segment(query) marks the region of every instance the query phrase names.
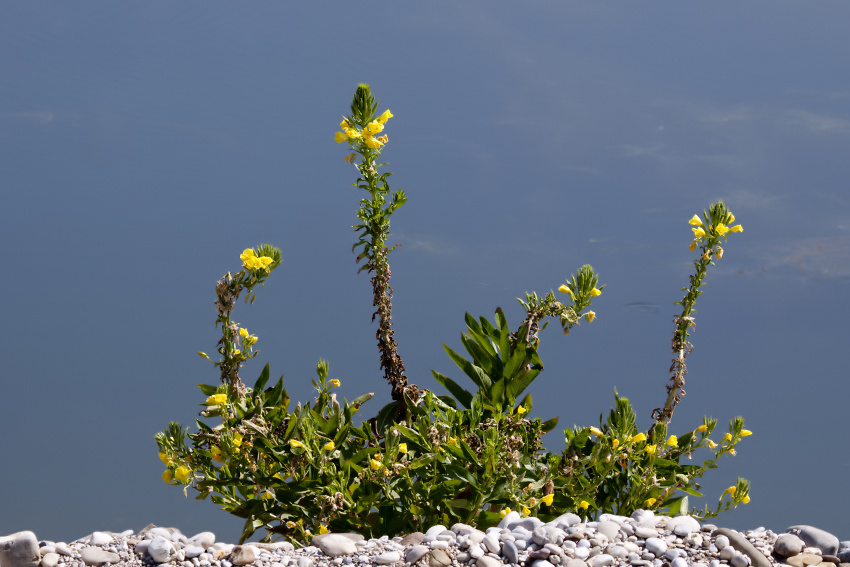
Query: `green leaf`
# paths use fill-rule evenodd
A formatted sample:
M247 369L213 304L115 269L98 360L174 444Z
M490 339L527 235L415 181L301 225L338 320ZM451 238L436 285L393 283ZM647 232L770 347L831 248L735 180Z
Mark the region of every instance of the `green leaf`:
M448 390L453 397L464 407L468 409L471 407L472 395L471 393L464 389L451 379L440 373L432 370L432 374L436 381Z
M268 363L267 363L264 368L260 375L255 383L253 390L255 394L259 394L262 390L267 382L269 378L270 372L270 367Z
M552 430L556 427L559 419L558 417L554 417L542 423L541 428L542 433L547 433Z
M213 395L215 394L217 390L217 386L213 386L205 384L198 384L197 386L200 388L204 395L209 396Z
M444 343L444 348L450 357L455 363L476 385L480 389L487 391L493 386L489 376L480 368L474 365L453 350Z

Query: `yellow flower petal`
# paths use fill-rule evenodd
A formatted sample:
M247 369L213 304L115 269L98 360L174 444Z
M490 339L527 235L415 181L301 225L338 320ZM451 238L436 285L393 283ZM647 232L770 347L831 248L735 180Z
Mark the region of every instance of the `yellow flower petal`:
M323 450L326 451L332 451L335 449L335 445L333 441L330 441L323 446Z
M589 506L589 502L583 500L579 503L578 508L581 509L586 510Z
M325 525L321 524L320 525L319 530L319 534L325 534L329 533L329 531L327 527Z
M735 232L739 232L743 231L743 229L741 225L737 225L730 228L729 231L734 233Z
M566 285L562 285L558 287L558 291L563 294L564 293L569 293L572 298L572 292L570 288Z
M696 215L695 215L687 222L692 225L697 226L701 226L703 225L703 221Z
M346 141L347 139L348 141L348 137L345 133L337 131L334 135L334 139L337 143L341 143Z
M185 466L181 465L176 470L174 473L174 477L179 481L184 482L189 478L190 474L190 470Z
M730 487L726 489L725 493L727 493L732 497L734 498L735 494L737 489L736 486L730 486Z
M526 413L527 413L527 409L525 407L521 406L519 406L516 411L516 414L521 416L522 415Z
M724 435L723 441L728 442L732 441L732 435L729 433L728 433Z
M647 508L649 508L654 505L657 501L657 499L655 498L648 498L644 503Z
M406 443L400 443L398 447L398 452L402 454L406 454L408 451Z
M170 484L172 482L173 476L173 475L170 469L167 469L163 472L162 477L163 481Z
M704 238L705 234L705 230L701 227L697 227L692 229L694 233L696 239Z
M540 503L547 506L551 506L553 504L554 494L549 494L540 499Z
M639 433L631 437L631 442L635 443L642 442L646 440L646 435L643 433Z
M291 439L289 443L291 448L302 448L304 447L303 443L295 439Z
M238 446L241 445L243 439L243 435L242 434L237 432L238 433L234 433L232 437L234 446Z
M599 429L595 427L591 426L589 429L591 433L598 436L602 436L603 434L603 432Z
M331 386L334 387L339 387L341 384L340 380L336 379L332 379L330 382Z
M722 236L722 235L726 234L729 230L729 229L725 224L721 223L719 223L716 229L716 233Z
M500 511L500 517L503 518L512 511L509 507L507 507Z
M704 424L700 426L695 430L700 432L704 432L707 430L707 426L708 425Z
M676 435L671 435L668 440L666 444L669 447L676 447L678 446L678 442L677 437Z
M751 496L747 495L742 498L742 503L747 504L750 502L750 497Z
M388 109L378 117L377 121L384 125L390 117L391 119L394 115L389 111L391 110Z
M653 445L647 445L644 449L644 451L648 454L655 454L657 450L657 445L655 444L651 444Z
M750 430L748 430L745 429L741 431L741 437L745 437L753 434L752 433Z
M590 295L595 297L601 295L602 291L598 289L594 287L594 288L589 291Z

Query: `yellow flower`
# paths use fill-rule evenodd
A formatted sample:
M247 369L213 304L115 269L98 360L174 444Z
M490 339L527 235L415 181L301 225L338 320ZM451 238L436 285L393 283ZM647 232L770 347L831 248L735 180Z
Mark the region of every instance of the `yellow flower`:
M612 446L613 448L617 448L618 447L620 443L619 439L613 439L612 442Z
M592 322L595 318L596 315L594 311L590 310L589 310L584 315L587 322Z
M248 330L244 328L240 328L239 331L240 336L244 337L242 338L247 338L249 335Z
M595 297L601 295L602 291L598 289L594 287L594 288L589 291L590 295Z
M735 232L739 232L743 231L743 229L741 225L737 225L730 228L729 231L733 233Z
M365 139L364 137L365 144L371 149L375 149L379 148L382 144L382 142L372 137L366 137Z
M695 239L699 239L704 237L705 235L705 231L702 227L697 227L692 229L694 233L695 237Z
M748 430L745 429L741 431L741 437L745 437L753 434L752 433L750 430Z
M346 141L347 139L348 141L348 137L345 133L337 131L334 135L334 139L337 143L341 143Z
M388 119L393 117L395 115L391 114L391 113L389 109L388 109L378 117L377 120L379 123L384 124L386 123Z
M350 128L348 129L344 129L344 133L348 138L353 139L357 139L361 137L361 133L356 129L354 128Z
M553 504L554 494L549 494L540 499L540 503L547 506L551 506Z
M522 415L526 413L527 411L527 409L522 406L519 406L516 411L517 416L518 415Z
M526 506L524 506L522 510L522 514L523 516L527 516L530 514L531 510Z
M172 473L170 469L167 469L163 472L162 477L163 481L170 484L172 481L173 477Z
M319 534L325 534L329 533L329 531L328 529L324 524L320 524L319 530Z
M689 246L689 250L692 252L695 250L696 246L696 240L693 240Z
M503 518L512 511L509 507L507 507L500 511L500 517Z
M450 437L447 442L449 445L453 445L453 446L457 444L457 441L455 437Z
M366 130L368 130L369 134L373 135L380 133L384 128L384 124L376 120L372 122L367 125Z
M356 156L357 155L353 153L349 155L344 157L344 161L348 163L352 163Z
M372 469L376 471L381 469L383 466L381 462L377 460L373 459L370 459L370 465Z
M335 445L333 441L330 441L324 445L323 448L324 451L332 451L335 449Z
M290 442L290 447L293 448L302 448L304 447L303 443L295 439L291 439Z
M244 250L242 254L240 254L240 258L243 262L243 264L249 260L255 257L253 249L249 248Z
M241 349L235 349L233 352L233 356L239 356L241 353Z
M232 437L234 446L238 446L241 445L243 439L243 435L241 433L235 432L237 433L233 433Z
M566 285L563 285L559 286L558 291L563 294L563 293L567 293L572 297L573 294L571 289Z
M295 522L291 521L287 521L286 523L286 527L290 529L294 529L298 526L297 525Z
M726 489L725 493L727 493L732 497L734 498L735 494L737 489L736 486L730 486L730 487Z
M729 433L728 433L724 436L723 441L728 442L732 441L732 435Z
M729 227L723 223L719 223L716 229L716 233L722 236L728 232L729 231Z
M653 445L647 445L644 449L644 451L648 454L655 454L657 449L657 445L655 444L651 444Z
M707 430L707 426L708 425L704 424L700 426L695 430L700 432L704 432Z
M657 501L657 499L655 498L648 498L644 503L647 508L649 508L654 505Z
M206 400L206 402L218 405L226 403L227 399L227 394L222 393L209 396Z
M339 127L344 130L350 128L350 126L346 118L340 123Z
M589 506L589 502L583 500L579 503L578 508L581 509L586 510Z
M334 387L339 387L341 384L340 380L336 379L332 379L330 382L331 386Z
M603 432L597 428L593 426L592 425L589 429L591 433L598 436L602 436L603 434Z
M721 259L723 255L724 251L721 246L716 249L715 256L716 259Z
M408 452L406 443L400 443L398 447L398 452L402 454L406 454Z
M668 440L666 444L669 447L677 447L678 443L678 440L676 435L671 435Z
M161 461L167 465L173 460L167 455L163 452L159 452L158 455Z
M737 455L736 454L736 450L734 449L729 449L729 453L733 456Z
M181 465L175 470L174 476L177 480L181 482L185 482L189 478L190 474L190 470L185 466Z
M747 504L750 502L750 497L751 496L747 495L742 498L742 503Z
M711 449L713 449L717 447L718 445L710 439L707 439L706 442L707 446Z
M646 435L643 433L639 433L631 437L631 442L635 443L642 442L646 440Z
M210 450L212 457L214 461L220 463L224 462L224 458L219 447L213 445Z
M703 223L701 219L696 215L695 215L688 221L690 225L699 226L703 225Z
M735 218L735 217L731 212L729 213L728 214L728 223L730 223L734 222Z

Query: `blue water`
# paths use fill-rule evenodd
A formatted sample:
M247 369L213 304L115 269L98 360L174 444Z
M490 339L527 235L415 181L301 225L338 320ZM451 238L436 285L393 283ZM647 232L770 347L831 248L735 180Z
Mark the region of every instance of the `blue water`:
M664 399L673 316L691 267L689 217L723 198L746 229L731 238L700 299L685 397L673 418L673 431L694 429L708 413L724 424L741 414L754 434L703 480L710 503L740 475L753 481L752 502L716 522L737 529L813 524L850 540L846 411L847 282L850 275L850 102L848 4L751 1L741 5L464 2L351 4L104 2L80 4L6 3L0 18L0 160L4 319L0 332L3 362L1 534L32 528L41 539L71 540L97 530L140 529L150 522L237 539L241 522L164 484L152 436L172 419L192 425L203 397L195 384L216 382L216 372L194 353L215 348L213 285L226 270L236 270L241 249L266 241L282 247L284 259L251 308L239 307L234 318L260 337L260 356L244 372L250 382L267 361L295 400L307 400L317 359L327 358L346 398L377 391L364 413L376 412L390 396L377 368L369 281L354 265L355 173L331 138L358 82L367 81L392 114L384 156L410 201L392 218L393 241L403 244L391 257L396 337L412 383L437 390L430 368L462 379L442 349L443 341L458 350L464 312L489 316L501 305L516 325L522 316L515 297L555 289L583 263L592 263L607 286L594 305L599 318L564 337L555 329L542 335L541 354L546 369L532 387L535 417L560 416L560 426L545 439L549 450L561 451L563 427L595 425L613 401L614 388L633 401L644 426Z

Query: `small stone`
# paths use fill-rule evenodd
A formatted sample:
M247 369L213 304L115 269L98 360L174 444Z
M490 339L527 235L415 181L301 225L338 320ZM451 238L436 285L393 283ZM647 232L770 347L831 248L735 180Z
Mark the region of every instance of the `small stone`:
M325 534L320 538L315 536L311 543L319 547L324 553L330 557L337 557L345 555L351 555L355 553L357 548L351 539L341 534Z
M95 546L102 546L107 545L113 542L113 537L109 534L100 531L96 531L91 534L89 540L89 544Z
M58 564L60 556L58 553L53 552L49 552L42 557L41 563L42 567L56 567Z
M254 547L246 545L237 545L232 550L229 556L229 561L234 565L241 567L253 563L256 559L256 553Z
M774 543L774 552L783 557L790 557L795 556L801 553L805 545L804 541L796 535L789 533L783 533L778 536Z
M57 553L64 556L69 556L73 555L73 552L67 544L63 542L57 542L54 547Z
M312 567L313 563L313 561L310 557L302 556L298 558L297 563L297 567Z
M412 565L416 563L424 556L429 553L430 549L423 545L414 545L407 548L405 552L405 562Z
M819 555L808 553L800 553L800 554L787 558L785 562L793 567L806 567L810 565L819 565L822 561L822 557Z
M37 539L35 535L32 531L23 531L12 534L8 536L0 537L0 566L5 567L37 567L41 560Z
M798 525L788 528L785 533L791 533L798 536L807 546L819 548L825 554L833 555L837 554L839 546L839 541L837 537L830 533L812 526L806 525Z
M724 549L730 545L730 541L728 537L724 535L719 535L715 540L715 546L718 551Z
M432 549L430 553L429 562L429 567L447 567L451 565L452 561L451 557L444 551L440 549Z
M424 540L425 534L421 532L414 532L402 538L400 544L403 546L414 546L418 545Z
M734 547L730 546L726 546L719 551L718 556L721 560L725 561L729 561L736 555L736 551Z
M671 562L671 567L688 567L688 564L686 560L681 557L675 557Z
M485 555L477 559L476 564L477 567L502 567L502 562L489 555Z
M176 552L171 542L163 537L161 536L155 536L150 542L147 548L147 553L158 563L166 563L172 560L176 556Z
M477 559L484 556L485 552L483 548L479 545L474 545L469 548L468 553L472 559Z
M590 558L587 563L591 567L609 567L615 564L616 562L615 558L610 555L603 553Z
M580 559L569 559L563 567L588 567L587 563Z
M501 548L498 538L492 534L486 534L481 542L488 552L493 553L499 553Z
M677 516L670 519L664 528L672 532L679 537L683 537L689 534L699 532L701 528L698 520L690 516Z
M822 563L830 563L837 564L841 563L841 561L837 556L831 555L822 555Z
M193 558L198 557L205 551L205 548L195 545L191 545L184 548L185 557L189 559Z
M850 548L847 548L849 549L840 550L837 556L842 563L850 563Z
M739 553L734 555L729 561L730 565L733 567L748 567L750 564L750 560L748 556Z
M634 528L634 535L639 538L642 539L654 538L658 536L658 532L653 528L639 525Z
M81 558L86 565L97 566L106 563L118 563L120 559L117 553L107 551L97 547L87 547L81 550Z
M507 540L503 543L501 551L504 558L511 564L519 564L519 560L518 549L516 545L513 541Z
M597 532L602 534L606 536L609 540L613 540L620 535L620 526L617 522L608 520L598 522L596 528Z
M663 555L667 551L668 547L666 542L658 538L647 538L645 544L646 550L653 554L657 557Z
M187 546L196 546L201 548L206 549L212 546L215 542L216 537L213 532L205 531L207 532L201 532L195 535L188 539Z

